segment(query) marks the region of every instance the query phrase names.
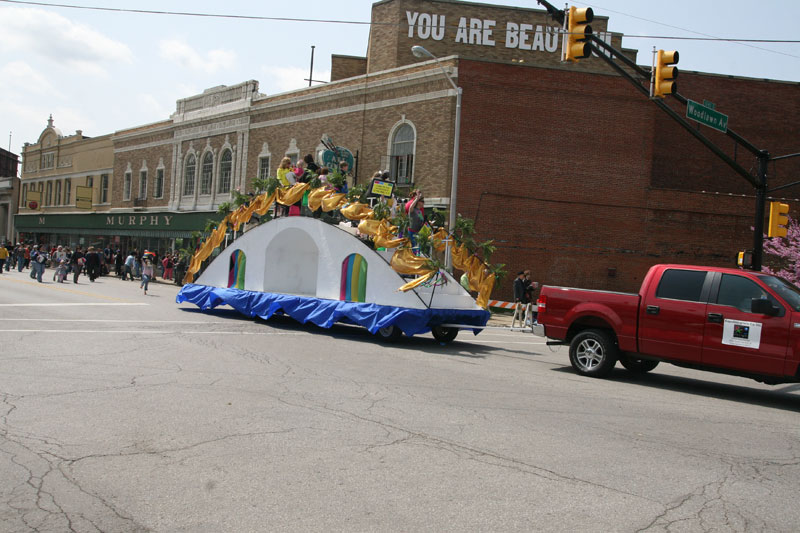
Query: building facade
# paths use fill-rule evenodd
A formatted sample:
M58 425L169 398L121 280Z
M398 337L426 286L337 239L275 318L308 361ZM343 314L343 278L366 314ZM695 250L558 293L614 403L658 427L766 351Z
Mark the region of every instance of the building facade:
M17 212L19 201L20 180L18 176L19 157L15 154L9 151L0 148L0 245L5 243L14 241L15 236L14 225L14 216Z
M234 191L251 192L253 179L273 176L282 157L321 156L324 137L356 155L355 182L365 183L376 170L389 170L402 195L417 187L425 191L427 207L449 208L454 148L457 86L462 89L457 211L475 220L479 240L494 240L498 250L492 259L513 272L530 267L537 282L634 291L650 265L662 262L731 265L738 251L752 247L755 197L752 187L597 57L562 64L559 25L545 11L448 0L384 0L373 4L367 57L332 55L331 83L273 95L261 94L256 80L213 88L177 101L175 113L161 122L118 130L107 138L112 145L110 204L100 229L110 235L158 239L159 245L186 233L188 226L200 230ZM731 116L729 126L752 143L776 155L796 152L800 131L800 84L682 71L678 90L689 99L715 101L717 109ZM768 177L771 188L792 182L800 171L798 158L771 163ZM747 168L755 159L730 138L698 125L724 151ZM597 15L591 25L602 38L635 62L637 50L623 48L623 35L608 31L609 19ZM511 298L511 276L496 288L495 298ZM411 46L422 46L438 59L420 60L412 54ZM27 150L23 161L40 161L48 147ZM683 115L675 99L666 102ZM52 136L46 129L38 145ZM31 179L51 178L40 172Z

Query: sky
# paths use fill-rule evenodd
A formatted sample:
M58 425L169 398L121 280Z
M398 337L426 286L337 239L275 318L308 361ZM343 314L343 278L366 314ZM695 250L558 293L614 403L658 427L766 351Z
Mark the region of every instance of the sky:
M355 22L362 24L281 20L263 20L147 14L54 7L46 0L31 4L0 0L0 146L20 155L24 142L36 143L50 116L65 136L82 129L84 136L100 136L122 129L168 119L175 109L175 101L220 85L232 85L253 79L259 81L261 93L275 94L308 86L311 46L315 46L313 79L329 81L331 54L366 56L372 0L278 2L271 0L229 0L222 2L175 0L58 0L61 5ZM652 47L680 51L679 69L800 82L800 43L746 43L667 39L671 37L799 40L795 22L800 19L799 0L692 0L604 0L600 3L575 3L579 7L591 6L596 16L609 16L609 30L624 33L623 47L638 49L637 63L650 65ZM542 9L535 0L488 1L484 4Z

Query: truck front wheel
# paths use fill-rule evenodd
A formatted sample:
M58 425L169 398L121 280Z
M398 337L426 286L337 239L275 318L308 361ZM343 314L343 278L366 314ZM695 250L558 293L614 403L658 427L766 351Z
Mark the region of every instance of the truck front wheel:
M577 334L572 340L569 351L571 364L579 374L594 377L607 377L614 367L618 357L618 348L612 336L604 330L588 329Z

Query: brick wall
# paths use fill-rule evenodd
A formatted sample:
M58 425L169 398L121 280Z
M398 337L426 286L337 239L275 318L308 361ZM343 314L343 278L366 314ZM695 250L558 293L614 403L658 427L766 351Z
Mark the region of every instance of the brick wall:
M369 51L369 72L375 72L420 62L411 52L411 46L420 45L439 58L454 55L464 58L554 66L560 66L561 38L557 35L560 25L546 14L545 10L506 7L467 2L455 2L447 0L391 0L373 4ZM601 59L590 58L567 67L571 70L602 72L611 72ZM591 24L596 35L607 31L608 17L597 16ZM618 49L622 47L621 34L612 34L610 43ZM636 50L624 50L627 56L636 60ZM462 39L459 27L466 28L466 39Z
M365 57L360 57L346 56L333 54L331 57L331 70L330 81L336 81L366 74L367 60Z
M755 199L752 187L621 78L612 76L463 60L459 64L459 84L464 88L458 211L474 219L481 239L495 239L499 248L492 261L506 264L510 275L493 296L510 299L513 272L530 267L536 280L548 284L634 291L651 264L667 262L732 265L737 251L751 247ZM784 154L798 137L800 85L681 73L680 92L715 101L718 109L731 115L730 125L756 145ZM772 186L796 180L798 162L787 160L771 178ZM737 157L749 169L753 158L739 147ZM710 135L733 153L733 142L726 137ZM761 98L757 104L744 104Z

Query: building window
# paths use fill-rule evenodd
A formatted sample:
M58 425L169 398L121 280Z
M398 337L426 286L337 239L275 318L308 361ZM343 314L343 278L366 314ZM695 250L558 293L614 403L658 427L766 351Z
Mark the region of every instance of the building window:
M201 186L200 195L206 195L211 194L211 190L213 170L213 156L211 152L207 152L204 156L202 165L201 176Z
M232 155L231 150L225 150L222 155L220 165L219 182L218 193L229 193L231 185Z
M187 159L184 174L184 181L183 196L194 196L196 167L196 157L191 153Z
M265 180L269 177L270 157L261 157L259 160L259 179Z
M23 207L27 205L26 197L27 195L27 184L23 184L22 186L22 190L20 207Z
M415 132L411 125L405 123L396 129L391 144L390 171L392 179L399 185L412 183L412 177L415 137Z
M54 205L61 205L61 200L62 184L61 180L57 180L55 184L55 200Z
M89 187L93 188L93 177L91 176L87 176L86 179L86 186Z
M42 154L41 158L41 162L40 169L50 169L54 168L55 156L55 152L46 153Z
M138 199L145 199L147 196L147 171L143 169L140 173L139 188Z
M72 179L69 178L65 179L64 194L64 205L69 205L71 201L71 180Z
M154 198L161 198L163 195L164 171L165 170L162 168L157 169L154 187Z
M46 205L50 206L52 204L53 196L52 198L53 188L53 183L49 181L47 182L46 193Z
M108 174L101 174L101 187L100 196L102 204L108 203L109 176Z
M131 197L132 179L132 172L126 172L124 176L123 191L123 201L129 201Z

